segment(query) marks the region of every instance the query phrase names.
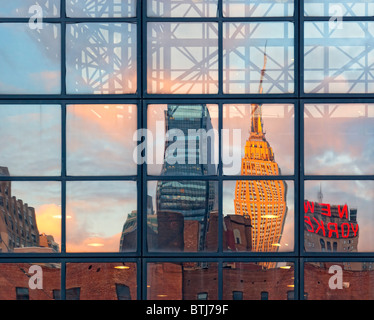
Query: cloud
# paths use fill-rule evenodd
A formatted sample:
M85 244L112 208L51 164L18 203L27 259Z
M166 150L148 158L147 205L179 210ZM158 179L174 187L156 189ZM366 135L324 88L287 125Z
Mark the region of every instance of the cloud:
M61 207L55 204L45 204L37 208L36 212L37 226L40 234L44 233L47 235L52 235L55 241L61 245Z
M67 241L67 252L118 252L120 244L121 232L110 237L106 237L90 236L86 238L82 238L77 241Z
M71 218L66 221L67 241L67 251L96 252L105 251L118 252L120 241L120 235L128 214L137 209L137 194L136 183L130 182L112 182L104 181L98 182L87 181L83 182L69 182L67 186L67 213ZM95 246L88 244L99 244L101 245Z

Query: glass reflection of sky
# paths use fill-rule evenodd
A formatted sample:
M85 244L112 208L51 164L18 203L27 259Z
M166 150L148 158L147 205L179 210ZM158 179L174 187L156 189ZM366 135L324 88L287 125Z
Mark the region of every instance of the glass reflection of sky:
M218 0L206 0L202 1L196 0L186 0L182 1L178 0L147 0L147 15L150 17L217 17L217 12Z
M149 93L195 94L210 94L218 92L218 23L203 22L199 23L194 22L188 23L150 22L147 24L148 32L147 44L148 48L147 55L148 67L147 84Z
M1 23L0 28L0 94L59 94L61 91L61 72L60 68L61 62L61 54L60 25L43 23L43 29L30 29L28 24L22 23Z
M41 9L41 13L43 17L47 18L48 17L60 17L60 0L4 0L0 0L0 17L21 17L26 18L31 17L35 15L34 7L31 7L37 5ZM29 9L31 12L30 14Z
M132 140L137 128L137 107L134 105L68 105L67 110L67 175L136 175L137 171L137 165L133 157L133 153L136 147L136 141Z
M236 22L234 23L225 23L223 27L223 79L224 93L245 93L258 94L261 76L261 72L265 63L265 52L267 58L265 68L265 75L263 79L263 93L293 93L294 89L294 26L292 23L278 22Z
M136 0L107 0L103 1L97 0L66 0L66 13L68 17L93 17L97 18L114 17L134 17L136 14Z
M267 17L288 16L292 16L294 9L294 0L281 0L283 1L275 0L223 0L223 13L225 17Z
M54 105L0 105L0 144L2 148L0 155L0 166L9 168L10 175L16 175L31 176L40 175L59 176L61 172L61 111L60 106Z
M304 11L306 16L334 16L338 17L343 16L374 16L374 3L370 0L343 0L339 1L335 0L304 0Z
M72 94L120 94L135 93L137 89L136 84L137 75L136 54L136 25L128 23L79 23L67 25L67 48L66 59L67 75L66 79L67 93Z
M67 244L67 252L119 252L120 239L123 226L126 221L128 214L137 209L137 190L135 182L121 181L89 181L71 182L67 182L67 216L72 217L66 220Z
M370 93L374 92L374 78L371 72L371 67L374 62L374 52L372 47L374 31L374 23L369 21L361 22L346 21L342 20L335 24L332 22L305 22L305 40L304 59L305 69L304 76L306 93Z
M366 105L362 104L321 104L317 105L306 105L304 114L305 120L305 140L304 144L305 156L305 174L341 174L354 175L371 174L374 170L374 164L372 160L374 156L374 105L370 104Z

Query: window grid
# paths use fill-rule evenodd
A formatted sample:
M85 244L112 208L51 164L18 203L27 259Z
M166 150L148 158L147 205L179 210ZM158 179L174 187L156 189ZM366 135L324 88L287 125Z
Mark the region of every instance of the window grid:
M223 291L222 274L223 262L232 261L248 262L261 261L293 262L295 266L295 300L303 299L304 277L304 264L308 262L324 261L328 262L339 261L374 261L374 253L333 253L303 252L304 230L301 209L304 199L304 181L321 180L374 180L374 175L355 176L351 175L304 175L304 105L308 103L351 103L355 102L366 103L373 103L374 94L306 94L303 89L304 49L304 21L329 21L329 17L304 17L303 1L295 1L294 17L282 17L234 18L222 17L222 0L218 0L218 16L213 18L164 18L146 17L146 1L137 0L136 18L66 18L65 0L61 0L61 18L44 18L44 22L57 23L61 25L61 82L62 90L61 95L0 95L0 104L45 104L52 103L61 105L62 125L61 156L61 176L53 177L0 177L0 181L57 181L61 183L61 203L62 209L61 238L61 252L44 255L36 253L28 254L1 254L0 262L52 262L61 263L61 298L65 300L66 262L137 262L137 299L147 299L147 263L182 261L218 262L218 298L222 299ZM286 176L224 176L220 164L217 176L201 176L197 179L218 181L219 214L218 253L146 253L146 232L147 182L159 180L158 176L147 176L147 164L139 165L137 176L73 176L67 176L66 167L66 106L71 103L77 104L90 103L117 103L136 104L138 108L138 128L147 128L147 108L148 104L167 103L208 103L219 104L219 133L223 126L223 104L228 103L275 103L280 102L294 104L294 132L294 174ZM223 222L222 203L223 181L248 180L290 180L294 182L295 202L294 251L287 253L268 253L254 252L233 254L225 252L222 247L222 228ZM111 180L136 181L138 193L138 212L144 213L137 216L139 226L137 251L133 253L66 253L66 181L113 181ZM268 95L250 94L223 94L223 22L238 22L286 21L294 23L295 92L291 94L272 94ZM65 62L66 58L66 25L78 22L128 22L137 24L137 74L137 94L120 95L67 95L65 82L66 70ZM147 94L147 39L146 34L147 22L162 22L218 22L218 94L203 95L199 94ZM0 23L10 22L23 23L28 22L29 18L0 18ZM344 21L374 21L374 17L344 17ZM162 177L162 180L195 180L189 176ZM219 163L222 164L222 147L220 138L219 143Z

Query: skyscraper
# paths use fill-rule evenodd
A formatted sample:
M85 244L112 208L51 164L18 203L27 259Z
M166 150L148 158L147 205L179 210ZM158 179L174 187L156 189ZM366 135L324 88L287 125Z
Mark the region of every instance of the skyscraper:
M171 134L175 133L173 141L167 139L165 143L164 163L161 172L161 176L188 176L189 178L216 174L216 168L212 156L214 142L214 138L210 135L212 127L210 115L207 105L168 105L165 115L165 132ZM204 180L188 180L178 181L158 181L156 193L156 205L157 213L168 211L181 213L184 217L184 221L190 220L199 221L198 251L204 250L207 224L209 217L209 213L215 208L216 202L216 186L215 182ZM179 148L179 150L173 147L174 142Z
M278 251L282 234L287 210L286 198L287 187L285 181L275 180L238 180L236 184L234 203L235 211L236 215L250 216L252 227L252 251L271 252ZM276 162L272 148L266 139L264 129L262 117L262 106L258 104L252 104L251 109L251 126L249 138L247 139L244 150L244 156L241 163L241 175L256 175L260 176L269 175L275 176L280 174L280 168ZM262 82L265 72L267 57L265 48L264 59L264 66L262 70L259 92L262 93Z

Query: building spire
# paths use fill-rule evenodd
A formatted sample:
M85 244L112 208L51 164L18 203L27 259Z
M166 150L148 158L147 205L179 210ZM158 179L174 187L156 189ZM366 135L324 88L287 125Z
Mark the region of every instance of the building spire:
M261 105L257 104L253 104L252 115L251 133L263 134L262 118ZM263 80L266 72L267 56L266 50L267 46L267 41L265 42L264 57L264 62L263 67L261 71L261 76L259 86L259 93L262 94L263 92Z
M318 193L318 199L319 203L323 203L323 198L322 187L320 183L320 189Z

